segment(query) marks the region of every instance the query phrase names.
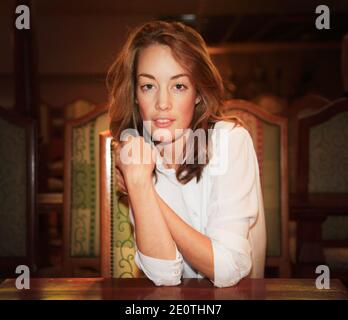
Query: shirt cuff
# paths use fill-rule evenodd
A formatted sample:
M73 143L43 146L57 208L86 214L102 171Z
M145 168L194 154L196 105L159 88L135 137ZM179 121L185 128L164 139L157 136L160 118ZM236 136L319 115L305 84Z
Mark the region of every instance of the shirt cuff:
M181 283L181 278L183 271L183 259L181 254L176 247L176 260L167 260L155 258L142 254L137 248L135 256L135 262L138 266L145 274L149 279L153 281L155 285L160 286L162 285L167 286L172 286L177 285Z
M236 251L229 250L227 249L217 241L212 240L213 253L214 257L214 280L209 280L217 287L228 287L236 285L241 279L245 277L250 273L252 264L250 255L246 254L242 254Z

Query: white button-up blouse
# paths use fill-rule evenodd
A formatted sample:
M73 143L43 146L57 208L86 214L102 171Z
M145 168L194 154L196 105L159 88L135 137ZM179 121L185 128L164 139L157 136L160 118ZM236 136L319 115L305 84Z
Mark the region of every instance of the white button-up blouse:
M214 275L213 284L218 287L225 287L234 285L242 278L248 276L255 278L263 277L265 259L266 237L263 203L257 158L250 134L245 128L235 126L234 122L220 121L215 124L211 137L213 150L212 157L204 169L200 181L195 178L184 185L177 181L174 169L167 169L160 163L156 163L157 179L155 188L159 195L173 211L192 227L211 239L214 259ZM178 285L181 281L181 277L188 278L200 278L204 277L197 270L193 269L177 249L177 255L175 260L163 260L144 255L136 247L135 264L157 285ZM130 208L130 221L134 226L134 216Z

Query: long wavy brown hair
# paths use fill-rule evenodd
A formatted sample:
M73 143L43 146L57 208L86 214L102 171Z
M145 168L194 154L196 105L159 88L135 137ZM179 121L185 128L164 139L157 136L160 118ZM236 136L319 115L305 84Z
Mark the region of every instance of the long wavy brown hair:
M109 93L109 103L110 129L114 139L119 142L123 129L136 128L141 136L143 131L142 119L135 100L137 61L140 50L154 44L159 44L169 46L174 57L187 72L190 76L201 101L196 105L190 127L193 131L200 128L205 130L206 146L205 150L198 150L196 142L192 148L194 163L189 164L185 162L179 165L176 171L176 178L184 185L196 176L200 180L205 165L209 162L208 137L208 129L212 128L216 122L222 120L235 122L237 126L243 126L243 122L238 117L224 115L222 110L224 95L224 86L220 73L213 63L208 52L205 42L200 34L190 27L178 22L153 21L144 24L131 31L121 51L110 68L107 77L107 85ZM205 164L198 163L198 159L202 159L202 155L198 152L204 152Z

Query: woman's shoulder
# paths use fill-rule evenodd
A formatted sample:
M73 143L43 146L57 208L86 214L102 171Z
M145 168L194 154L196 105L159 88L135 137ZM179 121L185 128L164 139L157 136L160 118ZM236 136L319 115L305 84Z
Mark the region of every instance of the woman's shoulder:
M216 122L214 126L214 130L219 130L219 134L215 136L225 136L225 135L234 139L248 139L246 138L251 136L248 130L244 127L240 125L237 125L235 122L231 121L222 120L217 122Z
M210 162L210 174L213 176L219 176L225 174L229 167L235 163L236 159L240 159L240 157L246 157L253 153L253 145L251 137L248 131L245 127L238 125L231 121L220 121L215 124L212 136L212 150ZM249 164L246 160L238 163L240 166Z

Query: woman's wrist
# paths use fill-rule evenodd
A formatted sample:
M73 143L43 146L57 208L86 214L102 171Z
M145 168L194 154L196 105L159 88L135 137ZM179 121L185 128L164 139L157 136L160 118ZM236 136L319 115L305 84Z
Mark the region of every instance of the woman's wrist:
M142 203L148 201L154 191L154 187L152 179L147 179L143 178L145 179L129 179L125 181L127 188L128 196L130 201L133 202L133 201ZM137 215L135 212L133 214Z
M128 190L129 192L134 189L137 189L144 190L144 188L148 188L152 186L153 185L152 178L151 176L126 176L125 178L125 182Z

